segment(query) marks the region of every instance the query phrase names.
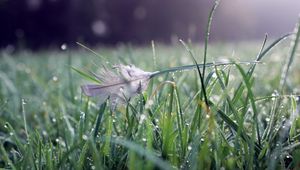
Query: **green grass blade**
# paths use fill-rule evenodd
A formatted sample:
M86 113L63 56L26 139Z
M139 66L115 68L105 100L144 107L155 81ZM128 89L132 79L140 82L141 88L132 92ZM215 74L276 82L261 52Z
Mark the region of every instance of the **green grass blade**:
M204 78L202 74L201 73L200 69L196 60L194 57L194 56L192 52L188 46L186 45L184 41L180 40L180 41L189 53L191 58L193 59L193 61L197 67L196 66L198 73L198 75L200 79L202 92L203 92L204 100L207 108L208 110L209 105L206 93L206 90L204 82ZM205 64L202 66L205 67Z
M88 74L83 72L83 71L78 70L80 69L75 69L77 68L71 66L72 69L80 75L88 80L92 81L92 82L100 84L101 82L99 80L92 76Z
M258 142L261 147L261 139L259 127L258 122L259 124L258 119L258 114L255 102L254 94L253 94L251 86L249 77L247 75L243 69L240 65L236 64L237 67L239 71L243 78L243 80L247 88L248 93L250 102L252 107L253 112L254 116L253 114L254 124L256 125L256 129L258 141Z
M169 170L174 169L170 164L157 157L154 153L144 148L137 144L127 140L121 139L112 138L111 141L111 142L125 147L133 151L139 155L139 156L144 157L149 161L150 161L159 168L165 170Z
M294 38L294 42L293 40L291 46L291 51L288 58L287 57L286 63L283 69L283 71L281 77L280 86L281 84L281 91L283 91L286 84L286 82L288 74L289 71L292 63L294 59L298 45L300 37L300 18L299 16L299 20L297 24L296 25L296 31L295 29L296 34Z
M208 44L210 33L211 25L214 13L216 9L219 4L220 0L215 0L214 4L211 10L208 18L208 22L207 24L205 37L204 50L203 67L202 71L203 77L204 79L205 77L205 68L207 57L207 52Z
M285 39L293 34L289 33L287 34L286 34L272 42L266 49L262 50L265 45L267 37L267 35L264 40L260 51L258 56L256 57L256 61L261 61L266 54L272 49ZM242 81L238 86L235 91L234 96L232 99L233 103L236 103L238 98L240 98L241 95L244 89L243 85L242 87ZM249 77L250 78L251 78L253 73L255 69L255 63L254 65L250 67L247 73Z
M95 128L94 134L94 138L95 140L97 136L99 131L102 118L105 111L105 110L107 104L107 102L103 102L105 103L101 104L99 111L99 112L96 123Z

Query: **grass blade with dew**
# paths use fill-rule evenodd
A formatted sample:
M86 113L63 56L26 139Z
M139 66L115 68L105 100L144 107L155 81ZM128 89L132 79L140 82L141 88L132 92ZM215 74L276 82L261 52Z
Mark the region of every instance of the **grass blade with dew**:
M197 68L197 67L202 68L204 67L204 64L194 64L192 65L186 65L182 66L174 67L169 68L158 71L153 72L150 76L150 78L158 76L163 74L175 72L186 70L191 70ZM235 62L212 62L210 63L206 63L205 66L206 67L222 66L233 65L235 64ZM236 63L241 64L256 64L261 62L253 61L243 61L241 62L236 62Z
M283 69L280 82L281 87L281 91L283 91L286 84L287 77L292 63L294 59L298 45L300 37L300 16L298 22L296 25L295 32L296 34L294 38L294 41L291 42L291 51L289 56L286 61L286 63Z
M254 95L251 88L250 77L251 76L247 76L247 75L243 69L240 65L236 64L236 66L238 69L243 78L244 82L248 92L249 96L249 98L253 112L254 116L253 114L254 123L256 126L256 130L258 141L258 143L261 147L261 138L259 129L258 120L257 115L258 117L258 112L256 107Z
M68 78L69 84L68 82L69 88L69 89L71 100L74 104L75 102L75 98L74 100L75 95L73 81L73 76L71 71L72 69L71 67L72 63L72 59L70 51L68 49L68 67L69 65L68 70Z
M244 89L242 86L242 82L240 82L240 84L238 86L237 90L235 91L233 99L232 100L234 104L237 100L235 99L237 99L241 96ZM268 36L267 34L266 34L261 47L259 52L255 60L255 61L259 61L262 58L261 55L265 46ZM253 73L256 66L255 64L251 66L247 73L247 76L248 74L250 78L251 77Z
M77 72L77 73L85 78L86 78L86 79L99 84L100 83L101 83L98 79L80 70L72 66L71 67L72 69Z
M286 34L271 43L266 49L262 50L264 47L266 42L267 36L268 35L266 35L264 40L260 51L256 58L256 61L259 62L260 62L267 53L277 45L281 42L288 37L292 35L292 33L287 33L289 34ZM233 103L235 103L241 94L243 90L242 83L242 81L238 86L236 90L235 91L233 99L232 98ZM253 73L255 68L255 64L248 70L247 74L251 75L249 76L251 77Z
M77 44L85 49L90 52L91 52L96 56L102 59L106 59L104 57L93 50L79 42L76 42L76 44Z
M214 5L211 10L208 18L208 21L206 29L206 33L204 47L204 56L203 61L204 67L203 65L202 72L203 78L205 78L205 70L207 55L207 51L209 38L211 26L213 16L216 9L220 1L221 0L216 0L214 3Z
M99 112L96 123L95 128L94 134L94 138L95 140L97 136L100 128L100 124L105 110L107 102L103 102L105 103L102 103L100 107Z
M204 79L203 75L202 75L197 62L196 59L195 59L193 54L189 47L183 42L185 41L180 40L180 41L189 53L194 62L198 72L199 78L200 76L201 88L203 93L206 106L206 111L210 110L209 109L209 105L206 93L206 91L204 83ZM203 68L205 68L205 62L203 65Z
M166 162L158 157L157 158L156 154L151 151L147 150L143 147L137 144L127 140L118 138L113 138L109 139L103 138L99 140L103 141L110 140L111 143L117 144L125 147L133 151L140 156L145 158L147 160L151 162L159 168L159 169L168 170L175 169L167 162ZM110 138L109 136L108 138Z

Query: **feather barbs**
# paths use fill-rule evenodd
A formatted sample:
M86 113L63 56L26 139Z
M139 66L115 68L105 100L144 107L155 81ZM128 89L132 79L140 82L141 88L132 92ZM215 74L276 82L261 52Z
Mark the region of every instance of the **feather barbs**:
M129 99L142 92L146 89L150 80L151 72L147 72L142 70L138 68L133 65L125 65L119 64L112 67L118 71L114 72L110 70L105 67L101 69L99 75L93 74L97 79L103 83L99 84L89 84L81 86L81 88L84 94L91 97L99 97L99 103L101 104L109 98L111 104L111 108L115 108L118 103L125 103Z

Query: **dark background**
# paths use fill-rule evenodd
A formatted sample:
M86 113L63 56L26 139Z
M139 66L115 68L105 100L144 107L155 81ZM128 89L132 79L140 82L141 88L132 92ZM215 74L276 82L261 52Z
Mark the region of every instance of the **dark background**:
M71 47L77 41L90 45L96 45L100 44L113 45L120 43L145 44L149 44L152 39L157 42L170 43L178 40L178 38L187 39L194 41L202 41L204 36L206 22L208 14L213 4L213 0L0 0L0 48L5 48L9 47L18 48L28 48L35 49L61 46L61 44L66 43ZM217 10L212 27L212 40L223 41L240 41L258 39L262 39L267 32L272 37L277 37L287 32L291 32L293 29L300 11L300 0L222 0Z

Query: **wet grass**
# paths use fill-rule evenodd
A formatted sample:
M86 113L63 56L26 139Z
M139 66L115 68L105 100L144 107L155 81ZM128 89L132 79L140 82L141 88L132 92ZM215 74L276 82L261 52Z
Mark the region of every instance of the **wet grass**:
M263 63L246 65L237 64L224 66L207 67L203 83L200 78L201 68L188 71L165 74L151 80L149 87L143 94L137 96L126 105L119 107L113 114L106 106L109 102L99 106L96 99L83 96L79 86L89 81L71 69L71 66L85 70L96 71L102 64L109 65L116 63L134 64L144 70L153 71L174 66L183 66L201 60L201 45L193 46L186 44L186 48L179 43L172 46L155 45L155 49L149 48L136 48L128 46L121 46L115 49L99 49L98 53L103 57L96 56L84 49L33 53L27 51L11 54L2 51L0 66L0 113L1 167L16 169L24 168L33 169L101 169L155 169L196 169L245 168L249 169L272 168L299 168L299 136L300 132L299 105L299 81L298 59L293 56L293 60L286 75L286 83L283 88L280 82L283 66L289 53L291 39L280 40L277 44L276 41L266 42L261 50L259 43L245 43L241 45L227 44L214 44L208 48L208 62L229 60L236 61L255 61L260 58Z
M83 48L79 50L70 49L34 52L22 51L13 54L1 50L0 68L0 167L12 169L222 169L296 169L300 167L300 126L299 111L300 71L297 66L300 62L297 49L300 33L288 34L275 40L265 39L261 42L248 42L236 44L215 43L208 46L210 23L208 23L205 45L183 42L169 46L152 43L149 47L133 47L125 45L114 48L96 48L96 54ZM146 71L162 70L177 66L182 67L191 64L199 64L215 62L225 62L225 60L235 62L229 65L211 65L191 70L163 74L152 79L146 91L132 99L127 104L119 106L114 112L109 109L109 101L99 105L96 98L89 98L83 95L79 86L92 80L82 76L81 72L96 71L104 65L111 66L118 63L132 64ZM249 64L238 64L240 61L260 61Z

